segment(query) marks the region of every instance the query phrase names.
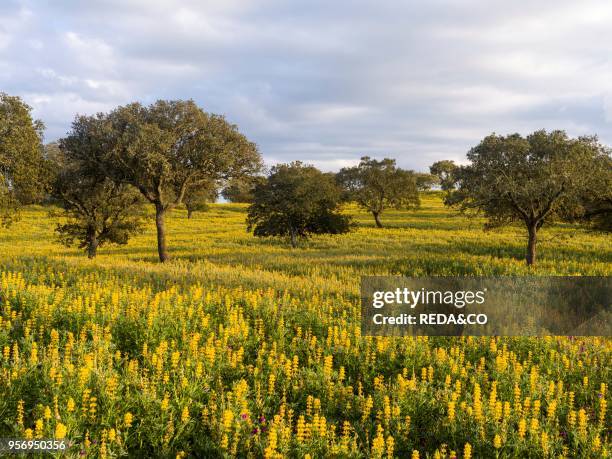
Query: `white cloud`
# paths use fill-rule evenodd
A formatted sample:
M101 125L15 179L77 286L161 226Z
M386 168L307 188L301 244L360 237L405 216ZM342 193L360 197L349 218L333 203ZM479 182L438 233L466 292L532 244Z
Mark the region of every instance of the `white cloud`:
M89 69L98 72L108 73L114 71L117 64L112 47L102 39L87 37L73 31L65 32L64 36L67 46L66 48L69 52L69 56L74 59L73 65L76 64L82 69Z
M345 104L337 104L307 103L297 108L303 122L332 123L350 120L372 114L374 110L368 107L362 106L357 106Z

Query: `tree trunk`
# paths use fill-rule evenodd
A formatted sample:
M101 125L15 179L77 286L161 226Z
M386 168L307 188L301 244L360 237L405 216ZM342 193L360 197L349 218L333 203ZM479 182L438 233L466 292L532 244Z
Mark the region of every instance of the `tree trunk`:
M379 218L379 212L372 212L373 215L376 223L376 225L378 228L382 228L383 226Z
M297 238L296 231L292 229L291 232L290 237L292 249L297 247Z
M160 262L164 262L168 260L169 257L167 251L166 239L165 224L165 217L166 209L160 204L156 202L156 223L157 235L158 251Z
M88 228L87 241L87 254L89 259L93 259L96 255L99 242L96 235L95 228Z
M190 219L191 219L192 215L192 213L193 211L189 209L187 211L187 218Z
M527 265L530 266L534 265L536 260L536 255L537 233L537 224L530 224L528 227L528 244L526 257Z

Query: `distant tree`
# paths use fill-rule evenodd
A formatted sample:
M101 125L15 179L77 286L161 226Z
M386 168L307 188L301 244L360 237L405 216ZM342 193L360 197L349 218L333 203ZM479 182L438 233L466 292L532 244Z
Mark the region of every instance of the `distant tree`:
M53 155L48 156L53 165L54 179L52 195L63 209L62 217L68 221L57 225L56 229L60 242L69 247L76 243L80 249L85 249L89 258L94 258L99 247L109 243L125 245L131 235L140 231L142 226L144 200L138 191L129 185L117 183L100 174L85 163L72 159L57 149L53 149ZM99 147L94 143L80 145L87 150L81 152L84 156L88 153L95 154L94 150Z
M458 166L451 160L443 160L433 163L430 167L430 173L438 178L440 186L443 191L449 191L455 188L455 182L453 174Z
M184 200L184 203L187 210L187 218L191 219L193 212L206 212L209 208L208 203L214 202L218 196L217 188L215 182L208 182L191 188L186 193Z
M383 226L380 220L380 216L386 208L404 209L420 205L416 179L414 172L400 169L396 167L395 160L386 158L380 161L363 156L358 166L341 169L335 177L344 190L344 199L355 201L362 207L371 212L378 228Z
M581 201L588 189L594 192L610 192L601 188L596 179L600 164L609 154L594 137L569 138L564 131L547 132L542 129L524 138L517 133L507 136L489 135L467 154L470 165L459 167L454 173L458 188L447 196L446 204L458 206L462 211L473 211L484 214L487 219L486 228L498 227L520 220L527 228L528 238L526 260L528 265L533 265L536 260L537 233L544 224L556 219L581 213Z
M43 154L44 158L50 162L51 167L58 168L62 168L65 164L66 158L60 147L60 143L57 141L47 143L43 147Z
M254 198L254 191L257 185L265 183L266 178L262 176L251 176L233 180L229 182L227 186L222 191L222 196L228 201L234 203L252 203Z
M599 231L612 232L612 159L610 156L610 150L608 149L608 154L599 156L590 172L591 179L588 185L580 196L578 201L578 205L572 209L574 214L566 215L566 220L585 223L593 229Z
M0 91L0 218L3 225L7 226L17 217L16 213L20 205L35 202L41 199L45 191L44 186L45 182L41 178L43 158L42 153L42 135L44 128L42 122L33 119L31 115L31 108L18 97L10 96Z
M58 175L63 168L69 166L65 161L65 156L61 151L58 142L51 142L44 145L42 151L42 160L39 178L41 185L45 192L40 202L52 202L57 200L57 196L54 194L53 189L57 181Z
M324 174L312 166L306 166L299 162L283 164L272 167L268 180L257 185L254 192L254 201L249 208L247 222L249 231L253 231L255 236L280 236L289 237L292 247L297 247L298 238L305 238L312 234L340 234L348 231L350 222L348 217L338 212L341 199L340 190L331 176Z
M416 185L418 191L427 191L431 190L433 186L438 185L440 182L439 178L435 175L427 173L415 173Z
M188 189L214 181L226 180L255 172L260 169L261 159L256 146L240 133L235 125L229 123L221 116L206 113L192 101L166 101L160 100L147 107L134 103L119 107L107 115L99 115L95 117L78 117L73 124L72 131L62 145L78 154L82 149L71 147L84 142L93 142L101 146L93 157L81 159L95 165L99 172L115 182L133 185L155 207L158 251L160 261L165 262L168 258L165 223L165 216L173 208L183 203Z

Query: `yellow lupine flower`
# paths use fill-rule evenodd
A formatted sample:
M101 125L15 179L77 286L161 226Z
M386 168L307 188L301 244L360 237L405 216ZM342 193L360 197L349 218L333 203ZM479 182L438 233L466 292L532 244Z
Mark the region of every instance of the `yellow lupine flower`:
M494 436L493 443L494 448L498 449L501 448L502 444L501 436L498 434L497 434Z
M67 431L67 430L66 426L62 423L60 422L56 424L54 436L55 439L64 439L66 435Z
M549 444L549 440L548 435L546 432L542 431L541 436L541 445L542 449L545 454L548 452Z
M189 410L187 406L185 406L182 411L181 414L181 422L184 423L188 422L190 418L190 415Z
M304 443L304 442L306 438L306 424L305 419L303 415L301 415L298 419L297 424L296 435L298 443Z
M454 421L455 417L455 402L451 401L449 402L448 403L447 411L448 413L448 419L450 422Z
M222 421L224 431L228 431L231 429L234 417L234 413L230 410L228 409L223 412L223 417Z
M518 423L518 434L521 439L523 439L524 438L526 433L527 423L525 419L523 418L521 418Z
M578 430L580 435L584 437L586 436L587 430L587 423L588 417L585 410L581 408L578 412Z
M126 412L124 416L124 425L126 428L130 428L132 426L133 420L133 416L130 412Z
M37 419L35 422L35 437L38 438L42 438L44 426L44 422L43 419Z
M470 459L472 456L472 448L470 444L471 443L466 443L464 447L464 459Z
M71 397L70 397L67 402L67 406L66 408L68 412L73 412L75 409L75 402L73 398Z
M25 406L24 408L25 403L23 400L19 400L17 407L17 424L21 427L25 426L24 425L24 412Z
M598 433L594 438L592 443L592 447L594 451L599 451L599 450L601 447L601 441Z
M160 407L162 411L166 411L168 409L169 403L169 394L167 393L165 393L164 397L161 402Z

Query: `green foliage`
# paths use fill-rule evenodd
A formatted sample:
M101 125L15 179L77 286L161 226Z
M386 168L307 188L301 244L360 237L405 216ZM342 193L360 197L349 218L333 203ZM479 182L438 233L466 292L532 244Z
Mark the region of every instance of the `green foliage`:
M191 218L192 214L197 211L204 212L209 209L208 203L213 202L217 199L218 193L216 184L213 182L209 182L193 187L188 190L184 199L184 203L187 210L187 214L188 218Z
M416 185L419 192L431 190L433 186L438 185L440 181L439 177L435 175L426 173L415 173Z
M227 179L257 170L261 161L256 145L239 132L236 126L229 123L221 116L206 113L192 101L164 101L160 100L148 107L135 103L120 107L109 114L108 119L112 127L115 143L112 148L101 158L108 174L119 181L130 183L139 189L146 199L166 210L181 204L188 189L215 180Z
M166 101L160 100L147 107L134 103L119 107L107 115L101 114L95 117L78 117L73 124L71 136L79 142L90 141L98 145L93 156L80 156L82 161L97 169L97 173L105 176L116 182L134 186L156 208L156 223L158 234L158 253L161 262L168 259L165 230L165 213L182 203L188 190L210 183L256 172L260 167L262 161L255 145L239 132L237 126L229 123L222 116L206 113L192 101Z
M248 176L246 177L232 180L228 184L222 191L222 195L227 201L237 203L252 203L254 199L254 191L257 185L263 184L265 182L266 178L262 176Z
M608 149L606 154L602 154L595 158L592 166L589 171L590 179L587 185L579 198L576 208L569 208L570 214L565 216L568 221L580 221L585 223L595 230L607 232L612 232L612 159L610 156L610 150Z
M8 226L17 216L16 212L20 205L39 201L44 194L44 180L41 180L43 159L42 154L42 134L44 127L42 122L31 119L31 108L18 97L10 96L0 91L0 209L2 224Z
M61 151L59 141L44 144L43 149L42 178L49 193L46 197L47 200L51 199L52 200L56 198L53 195L53 187L62 168L67 165L67 160L65 154Z
M76 243L79 248L86 249L89 258L95 258L98 247L111 243L123 245L127 243L131 234L138 232L142 229L142 198L138 192L130 186L114 182L104 177L88 174L77 164L65 164L58 173L54 186L54 195L60 202L64 210L63 216L68 221L57 225L56 230L59 236L60 242L67 246L71 246Z
M610 191L602 188L604 182L598 180L601 163L610 154L592 137L570 138L562 131L548 132L541 130L524 138L518 134L506 136L490 135L467 154L471 164L457 169L453 174L458 184L458 189L448 195L445 203L458 206L461 210L482 212L487 219L486 228L498 227L517 221L524 222L529 234L527 264L534 264L537 232L544 224L558 218L583 213L581 202L587 193L602 193Z
M311 234L335 234L344 233L349 230L349 218L337 212L340 201L340 191L331 176L322 173L312 166L306 166L299 162L289 164L283 164L273 167L270 175L265 183L257 185L254 194L254 201L248 211L248 229L253 231L255 236L289 236L292 246L296 246L298 237L304 238Z
M367 157L362 157L358 166L341 169L336 176L336 180L344 188L344 199L357 202L360 206L371 212L378 227L383 227L379 217L386 208L405 209L419 206L420 202L419 198L415 173L397 168L394 159L386 158L380 161Z
M453 160L442 160L434 163L430 166L430 173L438 178L438 183L440 184L442 191L449 191L455 188L455 179L453 174L457 168Z

